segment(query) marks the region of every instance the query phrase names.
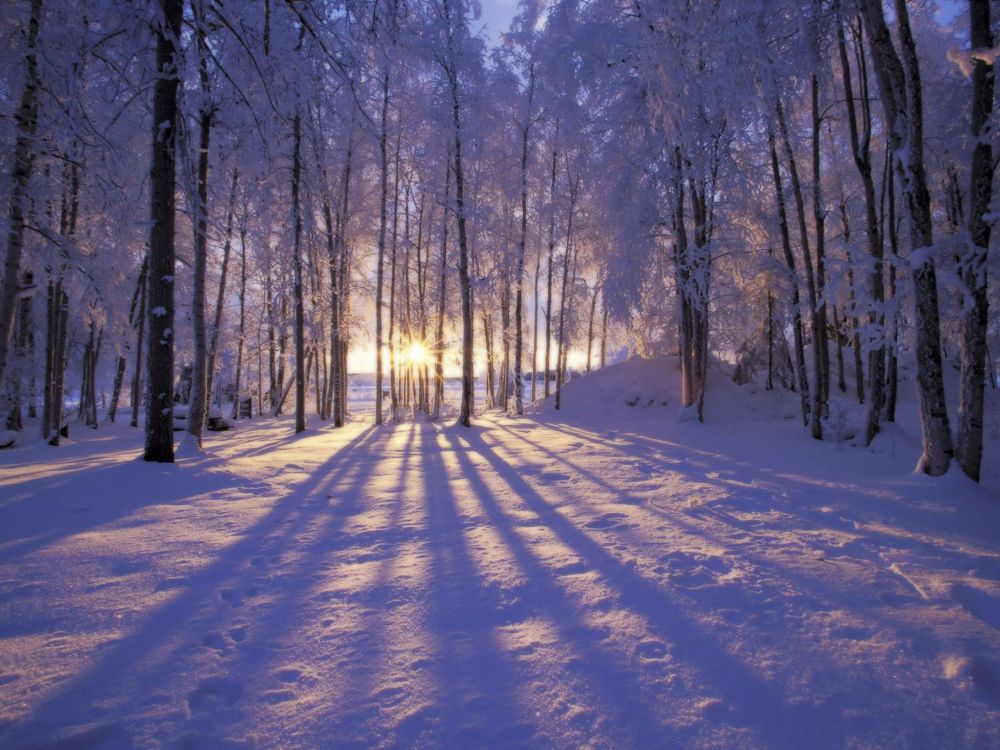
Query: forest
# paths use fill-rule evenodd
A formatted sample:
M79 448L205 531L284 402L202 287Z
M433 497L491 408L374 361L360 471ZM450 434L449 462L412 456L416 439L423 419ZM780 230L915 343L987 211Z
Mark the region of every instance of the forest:
M996 313L989 306L996 14L988 1L969 4L968 25L940 23L934 4L832 1L651 4L525 2L509 27L488 41L472 7L460 2L90 2L82 6L42 1L10 4L5 12L4 120L7 238L0 320L0 364L7 426L17 432L28 414L54 445L71 420L97 429L99 405L112 422L127 403L133 424L144 415L147 460L171 461L173 403L187 405L186 431L200 444L210 401L239 417L238 402L249 398L253 414L294 412L297 431L309 413L343 424L349 370L375 371L376 423L412 404L438 415L446 373L462 374L460 422L472 419L475 377L484 379L483 407L521 413L525 403L562 387L571 354L583 370L602 365L610 349L652 356L680 352L683 405L702 415L706 371L716 359L735 365L739 376L800 393L802 421L821 440L834 401L849 397L866 406L865 443L894 418L900 358L912 361L919 387L924 472L941 475L954 457L972 479L980 475L984 386L996 386ZM959 369L957 411L947 408L943 369Z
M6 244L0 293L0 745L17 748L424 747L800 747L1000 747L1000 312L996 193L1000 0L6 0L0 12L0 215Z

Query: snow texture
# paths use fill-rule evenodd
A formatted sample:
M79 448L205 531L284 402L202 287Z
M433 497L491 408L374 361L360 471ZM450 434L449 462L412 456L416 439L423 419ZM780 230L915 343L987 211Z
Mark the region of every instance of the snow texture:
M338 431L319 424L293 439L287 419L259 419L206 439L206 451L170 466L141 462L137 432L113 425L53 450L39 443L17 446L0 457L0 747L653 748L1000 747L1000 510L994 474L979 488L955 471L937 480L914 474L909 433L895 426L870 450L803 439L793 394L753 393L719 381L709 391L707 424L677 421L675 362L630 361L571 382L559 413L547 402L522 419L487 414L472 430L417 421L376 429L359 420Z

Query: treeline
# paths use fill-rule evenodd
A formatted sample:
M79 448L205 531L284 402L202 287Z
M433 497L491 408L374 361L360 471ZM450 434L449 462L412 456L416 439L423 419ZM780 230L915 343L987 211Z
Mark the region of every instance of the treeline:
M683 406L702 419L707 371L717 357L736 362L736 376L798 391L803 424L817 440L827 436L838 399L866 404L865 442L895 417L901 365L916 372L923 437L922 470L940 475L954 458L976 480L981 466L985 387L996 380L987 347L997 328L990 307L995 28L989 0L975 0L949 25L901 0L817 0L663 4L524 0L509 30L488 44L465 0L304 0L140 2L25 0L8 6L3 68L7 238L0 316L0 372L7 426L18 431L25 416L40 417L43 436L57 445L66 421L66 389L79 386L77 417L96 428L99 394L107 392L109 420L128 397L134 425L144 407L147 460L172 461L175 401L184 396L187 432L200 445L212 397L234 410L250 395L257 413L293 411L298 432L310 411L341 426L347 414L347 362L350 351L371 350L378 394L375 420L397 419L405 407L440 416L446 367L462 370L461 424L474 416L474 359L485 365L486 405L521 414L526 401L562 392L571 352L585 352L585 368L603 364L612 338L646 354L679 353ZM958 420L946 407L945 369L959 369Z

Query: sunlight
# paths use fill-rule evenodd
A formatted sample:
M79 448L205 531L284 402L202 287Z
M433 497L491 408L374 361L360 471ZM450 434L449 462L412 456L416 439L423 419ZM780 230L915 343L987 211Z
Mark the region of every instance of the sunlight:
M421 341L413 341L402 353L403 362L416 367L421 367L429 365L431 357L427 348Z

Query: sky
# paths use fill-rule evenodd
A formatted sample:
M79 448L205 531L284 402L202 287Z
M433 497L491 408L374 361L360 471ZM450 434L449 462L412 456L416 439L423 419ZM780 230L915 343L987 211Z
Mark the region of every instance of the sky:
M486 35L492 45L499 41L499 34L507 30L512 19L516 15L518 8L518 0L481 0L482 14L478 22L486 27Z

